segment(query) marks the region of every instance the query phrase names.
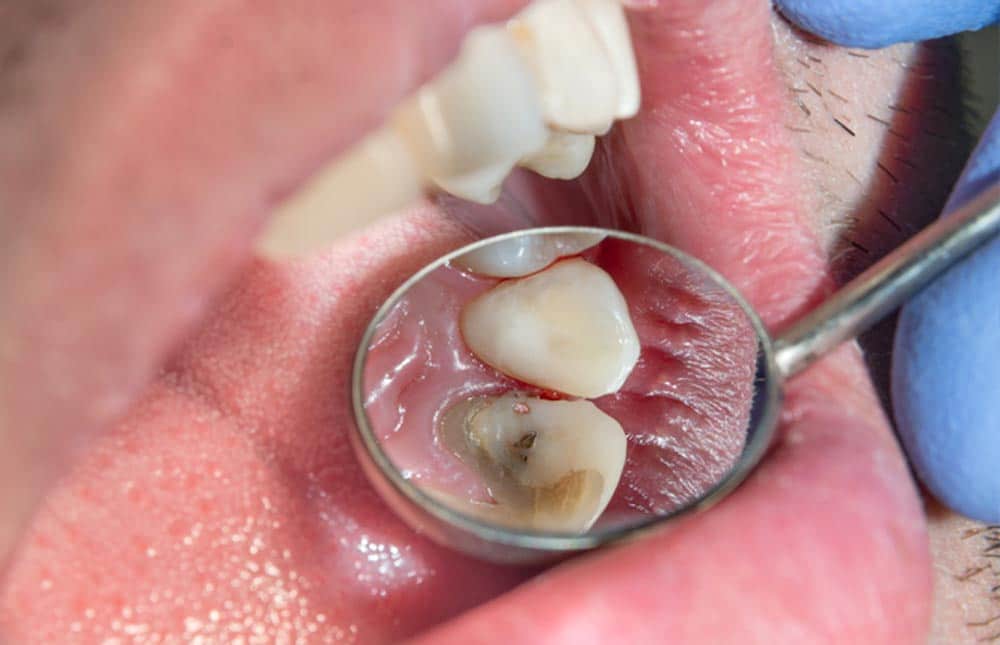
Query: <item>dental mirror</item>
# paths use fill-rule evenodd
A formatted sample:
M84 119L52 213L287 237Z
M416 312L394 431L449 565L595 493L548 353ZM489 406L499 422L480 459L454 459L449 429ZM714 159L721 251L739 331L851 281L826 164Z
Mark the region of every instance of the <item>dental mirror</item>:
M765 454L777 427L783 383L827 351L863 331L965 255L1000 232L1000 186L995 186L911 239L773 340L754 310L725 279L697 259L663 243L632 233L583 227L529 229L482 240L440 258L407 280L379 309L364 333L353 368L352 399L358 430L351 437L365 473L390 506L414 528L443 544L495 562L534 563L630 538L681 515L707 509L743 481Z

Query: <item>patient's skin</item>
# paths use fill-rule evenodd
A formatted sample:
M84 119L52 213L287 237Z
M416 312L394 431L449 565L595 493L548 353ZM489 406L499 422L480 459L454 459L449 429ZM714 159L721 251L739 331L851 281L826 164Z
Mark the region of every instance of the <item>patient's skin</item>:
M757 0L673 1L632 17L645 94L643 112L608 138L582 182L554 185L519 176L494 211L444 202L374 225L315 258L280 266L248 257L253 237L272 205L448 59L470 23L501 18L517 8L516 1L202 3L184 0L135 4L24 1L7 8L0 24L0 299L0 554L6 575L0 594L0 628L12 642L191 639L378 641L416 635L436 625L429 642L728 641L920 641L930 627L932 570L923 508L855 346L842 348L789 384L779 443L754 477L716 509L643 541L566 563L512 590L533 573L472 562L420 539L383 507L356 467L344 436L350 420L345 391L354 345L374 308L411 271L481 232L514 224L588 222L639 230L695 252L735 282L775 330L937 213L968 147L958 129L957 59L947 46L852 52L803 41ZM956 639L991 636L990 615L988 568L957 582L979 562L973 545L963 566L959 550L938 562L980 608L940 595L936 632ZM945 535L968 546L976 541L945 520Z

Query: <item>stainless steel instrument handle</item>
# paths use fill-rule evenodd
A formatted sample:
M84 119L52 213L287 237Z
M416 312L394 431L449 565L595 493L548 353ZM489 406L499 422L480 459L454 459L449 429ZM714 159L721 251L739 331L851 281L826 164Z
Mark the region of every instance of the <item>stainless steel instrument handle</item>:
M960 208L932 224L844 286L822 304L780 334L775 341L775 358L779 371L786 377L796 374L831 349L863 332L941 274L979 247L1000 234L1000 182L983 191Z

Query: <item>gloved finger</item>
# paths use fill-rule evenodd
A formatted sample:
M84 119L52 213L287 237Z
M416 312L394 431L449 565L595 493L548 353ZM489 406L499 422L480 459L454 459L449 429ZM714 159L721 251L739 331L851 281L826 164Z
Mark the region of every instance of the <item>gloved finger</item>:
M782 14L802 28L836 44L854 47L877 48L900 42L924 40L980 28L1000 20L1000 3L995 0L955 0L946 3L939 0L774 0Z
M906 306L901 313L895 342L892 382L893 405L901 437L915 471L931 492L952 509L977 520L1000 522L1000 380L1000 239L995 240L941 277ZM1000 113L996 114L959 181L946 208L946 213L962 204L983 189L1000 181Z

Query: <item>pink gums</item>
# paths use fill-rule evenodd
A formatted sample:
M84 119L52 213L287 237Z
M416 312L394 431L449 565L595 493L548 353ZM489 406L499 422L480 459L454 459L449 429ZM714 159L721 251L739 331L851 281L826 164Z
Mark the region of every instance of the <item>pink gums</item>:
M621 423L629 440L627 462L620 485L602 522L671 511L698 498L729 472L745 444L757 344L747 317L727 293L698 272L657 250L610 238L585 255L610 274L624 294L643 349L638 362L622 390L594 402ZM436 490L476 501L491 500L479 476L440 443L436 431L442 414L459 401L476 396L501 394L514 389L538 392L537 388L515 381L478 360L463 341L458 319L463 305L499 282L443 266L412 287L379 325L369 351L365 372L366 410L382 445L404 475Z
M458 327L459 313L464 303L497 284L498 280L475 277L445 265L414 285L380 324L369 350L365 371L366 410L374 430L384 448L406 477L430 483L433 488L479 501L489 501L489 496L476 474L439 443L435 431L441 413L462 399L502 393L516 388L516 383L476 359L464 344Z

